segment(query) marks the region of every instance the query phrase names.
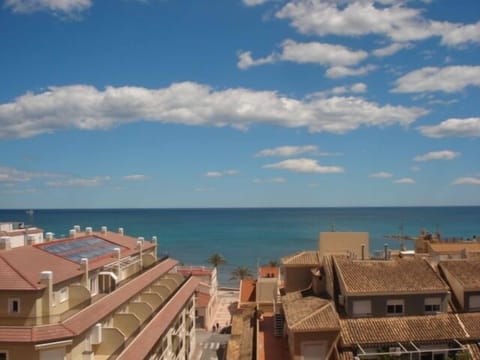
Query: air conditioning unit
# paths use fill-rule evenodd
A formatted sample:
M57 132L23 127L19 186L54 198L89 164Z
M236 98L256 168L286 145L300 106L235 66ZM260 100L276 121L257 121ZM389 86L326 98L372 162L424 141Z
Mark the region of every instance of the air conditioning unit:
M101 323L97 323L93 328L91 332L90 339L91 344L94 345L100 344L102 341L102 325Z
M400 356L402 351L401 347L390 347L389 349L389 353L392 353L394 355Z
M338 295L338 301L339 305L344 306L345 304L345 299L344 295Z

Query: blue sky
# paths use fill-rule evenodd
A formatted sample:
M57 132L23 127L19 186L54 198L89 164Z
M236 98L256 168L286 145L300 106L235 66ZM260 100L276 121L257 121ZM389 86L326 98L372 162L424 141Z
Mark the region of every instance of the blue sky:
M480 1L462 0L461 4L447 0L227 0L223 1L151 0L2 0L0 14L0 208L217 207L480 205Z

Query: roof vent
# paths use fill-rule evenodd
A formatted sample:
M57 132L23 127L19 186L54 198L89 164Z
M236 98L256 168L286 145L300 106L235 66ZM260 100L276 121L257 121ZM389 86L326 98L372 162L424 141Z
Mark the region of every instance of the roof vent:
M80 225L74 225L73 229L78 233L82 232L81 231L81 229Z
M158 236L152 236L151 242L155 244L157 244L157 240L158 242L157 237Z
M75 229L71 229L69 232L69 237L74 238L76 237L76 231Z
M124 229L125 228L121 227L119 228L118 229L118 233L122 235L124 235Z
M106 232L107 234L107 227L106 226L102 226L101 229L101 233L105 234Z
M27 236L27 245L34 245L36 241L36 240L35 236L31 235Z
M86 234L88 235L92 235L92 227L86 227L85 230Z
M54 233L52 232L47 232L45 235L45 239L48 243L48 241L52 241L54 237Z
M10 237L1 237L0 240L0 250L10 250L11 248L11 242Z

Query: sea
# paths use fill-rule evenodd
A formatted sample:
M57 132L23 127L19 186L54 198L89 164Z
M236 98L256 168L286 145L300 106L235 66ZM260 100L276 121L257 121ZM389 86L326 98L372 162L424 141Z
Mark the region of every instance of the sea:
M391 249L398 249L402 243L398 240L389 239L384 236L401 234L417 236L423 228L432 233L439 231L444 238L470 239L480 237L480 206L463 207L386 207L278 208L139 209L34 209L33 213L25 210L0 210L0 222L19 221L55 234L55 238L67 237L73 225L80 225L83 229L89 226L96 230L106 225L112 232L122 227L127 235L149 239L153 236L158 236L158 254L166 254L186 265L208 265L208 258L215 253L220 253L227 263L219 267L219 281L221 286L239 286L231 277L232 270L240 266L247 266L254 275L256 267L299 251L317 249L320 231L357 231L369 233L370 251L381 250L386 242ZM414 244L405 240L404 245L411 249Z

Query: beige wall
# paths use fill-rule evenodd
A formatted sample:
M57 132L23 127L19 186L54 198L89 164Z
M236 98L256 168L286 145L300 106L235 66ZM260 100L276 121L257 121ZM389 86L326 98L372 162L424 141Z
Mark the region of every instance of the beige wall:
M40 291L2 291L0 294L0 317L2 325L34 325L37 314L37 302L41 296L42 292ZM9 299L18 299L20 302L20 313L16 314L9 314L8 309Z
M285 266L285 289L287 293L305 289L311 285L312 279L312 275L311 270L309 270L313 267L309 265L304 267L295 267Z
M320 257L329 254L352 252L356 255L358 259L361 259L361 251L362 245L365 245L365 258L369 258L369 236L368 232L321 232L320 235L318 245L319 252Z
M39 359L39 355L37 351L35 351L34 346L30 344L14 344L16 345L5 343L0 343L0 351L8 351L8 360L17 360L17 359L21 360L25 359L26 360L35 360Z
M292 359L297 360L303 360L303 356L301 351L302 343L305 342L319 342L326 341L327 343L326 354L328 354L329 350L334 346L339 334L339 329L338 331L312 332L300 332L292 334L293 341L288 344L294 347L290 349Z
M457 301L461 308L461 310L465 310L464 292L464 288L458 280L447 270L443 267L441 267L443 273Z

